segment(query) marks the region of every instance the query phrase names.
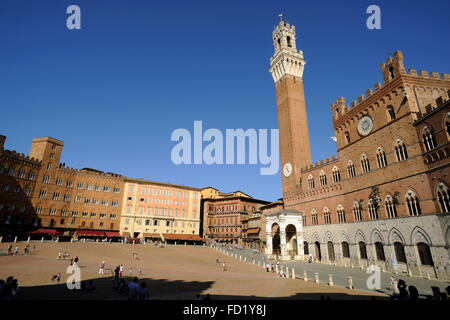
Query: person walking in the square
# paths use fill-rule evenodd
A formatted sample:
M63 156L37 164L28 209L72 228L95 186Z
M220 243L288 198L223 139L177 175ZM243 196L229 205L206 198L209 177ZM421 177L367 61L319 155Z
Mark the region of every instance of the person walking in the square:
M103 276L104 272L104 268L105 264L104 260L103 260L99 270L99 274L102 274Z
M122 278L123 272L123 265L120 265L119 272L119 277Z

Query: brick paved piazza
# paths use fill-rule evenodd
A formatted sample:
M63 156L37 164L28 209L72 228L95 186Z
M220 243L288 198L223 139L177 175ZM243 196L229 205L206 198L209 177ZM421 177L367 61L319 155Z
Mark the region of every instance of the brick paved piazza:
M297 279L278 278L275 274L266 272L264 268L224 255L209 247L172 245L161 248L151 245L137 245L114 243L79 243L29 242L30 247L36 244L36 249L30 256L0 256L0 278L5 279L11 275L18 279L20 288L18 299L126 299L126 294L120 294L112 288L112 270L119 264L124 264L124 275L128 280L129 268L133 266L133 275L137 275L138 267L142 268L143 275L138 278L146 281L150 292L150 299L194 299L197 293L204 295L209 293L212 299L319 299L323 296L328 296L332 299L372 299L373 293L307 282ZM78 256L83 280L94 279L95 290L90 292L75 290L68 290L65 284L67 278L66 269L69 264L68 260L56 260L59 250L63 252L69 251L72 257ZM223 271L221 264L216 263L217 256L225 260L228 266L228 271ZM61 273L61 285L51 281L51 276L59 272ZM98 273L99 267L103 258L106 262L105 273L102 277ZM4 253L9 244L0 242L0 252ZM132 252L137 252L140 259L133 262ZM19 245L21 255L26 244L20 241Z

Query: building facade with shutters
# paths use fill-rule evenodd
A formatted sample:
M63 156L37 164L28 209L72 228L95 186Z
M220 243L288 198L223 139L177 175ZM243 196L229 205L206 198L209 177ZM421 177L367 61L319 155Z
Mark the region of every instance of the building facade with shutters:
M211 241L221 242L226 244L245 245L243 238L247 235L248 219L260 211L261 206L270 203L267 201L255 199L239 191L228 193L220 193L221 197L215 195L211 198L202 198L202 213L204 221L203 225L204 231L203 233L205 238Z
M85 168L80 170L67 167L64 163L59 163L64 143L59 140L48 137L33 139L29 157L4 148L6 136L0 136L0 219L2 234L13 234L17 235L39 227L53 228L69 236L73 235L76 230L89 230L118 231L123 195L123 189L124 181L122 176L114 173L105 173L96 169Z
M295 27L282 20L272 33L275 50L270 69L275 83L278 115L284 208L291 216L294 209L301 218L302 239L286 238L287 230L281 230L275 214L270 212L272 225L266 225L266 235L268 239L267 255L275 254L275 245L282 247L278 253L285 259L312 254L316 262L362 267L375 264L383 269L434 277L449 278L450 204L448 189L449 183L450 108L449 104L450 74L412 70L405 71L403 54L399 50L380 65L383 83L376 83L348 107L343 96L331 105L332 123L337 142L337 155L314 163L311 158L305 99L303 88L303 72L306 64L301 50L297 52ZM296 240L299 245L295 252L288 254L287 249L291 240ZM291 224L290 233L297 234Z
M178 241L202 241L199 234L201 217L200 212L201 196L200 189L179 185L169 184L137 179L130 179L126 178L125 182L123 198L123 206L122 210L120 232L122 236L134 238L142 238L153 241L165 241L169 240Z

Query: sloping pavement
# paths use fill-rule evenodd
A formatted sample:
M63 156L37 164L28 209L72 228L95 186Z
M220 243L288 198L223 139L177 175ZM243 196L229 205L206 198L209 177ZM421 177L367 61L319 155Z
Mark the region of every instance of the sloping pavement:
M348 287L348 276L352 277L354 289L373 291L390 295L394 292L391 288L389 290L391 273L385 272L380 272L381 279L380 284L380 289L369 289L366 282L372 273L367 273L366 269L343 267L319 263L310 263L299 261L280 262L280 266L285 270L287 266L289 270L289 275L292 275L292 268L294 268L296 277L303 279L305 270L308 280L315 280L315 273L318 273L320 283L328 283L329 279L329 274L332 274L334 286ZM433 295L432 286L440 287L441 292L445 291L446 287L450 285L449 281L421 278L413 276L411 277L406 274L397 274L393 276L397 282L400 278L405 281L407 286L412 285L417 288L421 297L428 295ZM242 256L242 260L246 257L246 261L251 263L251 256L253 255L255 259L255 264L264 263L275 264L275 260L270 260L266 261L264 254L256 253L249 249L238 249L232 248L229 252L233 254L237 254L237 257ZM217 248L226 249L219 244Z

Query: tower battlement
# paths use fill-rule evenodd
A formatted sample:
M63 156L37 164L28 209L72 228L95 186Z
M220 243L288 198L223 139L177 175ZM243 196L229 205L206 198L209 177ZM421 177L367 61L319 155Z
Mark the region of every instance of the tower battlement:
M272 33L273 38L274 54L270 59L270 68L269 70L273 77L275 84L286 75L290 75L295 77L302 78L304 67L306 62L303 58L303 53L301 50L297 52L296 43L296 37L295 26L291 25L282 19Z

